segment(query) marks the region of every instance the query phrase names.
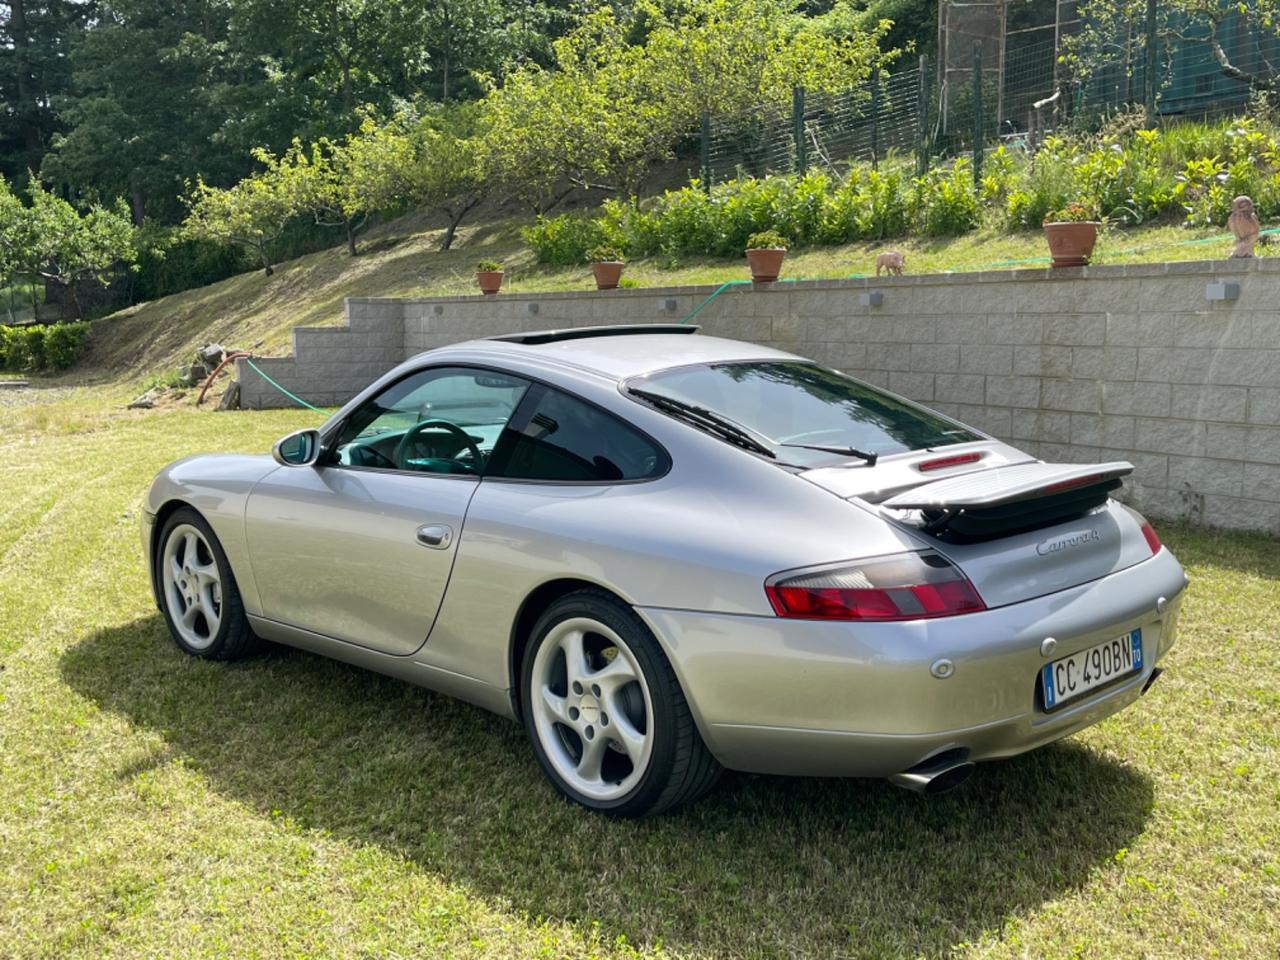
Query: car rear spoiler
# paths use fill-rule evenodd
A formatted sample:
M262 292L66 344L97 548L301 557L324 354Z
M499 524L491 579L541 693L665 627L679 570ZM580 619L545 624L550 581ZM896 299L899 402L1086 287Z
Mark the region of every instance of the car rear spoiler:
M991 539L1030 529L1051 525L1101 505L1134 469L1129 462L1117 461L1094 465L1058 464L1037 462L998 467L923 484L883 501L880 507L895 510L920 510L925 532L966 540Z

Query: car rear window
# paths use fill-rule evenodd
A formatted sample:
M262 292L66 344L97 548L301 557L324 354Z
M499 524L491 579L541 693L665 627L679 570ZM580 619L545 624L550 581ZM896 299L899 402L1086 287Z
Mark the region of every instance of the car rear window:
M883 455L974 441L982 438L956 422L816 364L799 361L756 361L692 365L669 369L628 382L627 387L641 388L706 408L755 433L779 450L782 459L810 467L831 461L832 454L784 446L788 444L813 444L855 448Z

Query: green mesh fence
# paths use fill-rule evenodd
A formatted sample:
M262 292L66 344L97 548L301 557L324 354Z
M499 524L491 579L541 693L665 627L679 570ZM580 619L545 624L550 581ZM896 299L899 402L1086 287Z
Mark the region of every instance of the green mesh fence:
M798 93L792 101L767 104L738 114L708 116L703 141L703 177L715 183L729 178L838 167L853 161L877 162L893 155L917 154L917 158L970 153L979 138L984 150L1001 141L1033 149L1040 139L1074 117L1087 123L1091 116L1141 108L1147 92L1145 40L1139 29L1112 45L1113 56L1086 77L1070 77L1049 30L1035 28L1007 35L1004 45L984 41L978 63L952 51L945 72L929 62L904 64L892 72L878 73L859 87L838 93ZM1154 80L1158 113L1165 116L1200 116L1244 111L1250 100L1250 83L1226 74L1205 41L1193 38L1171 44L1161 42ZM1280 37L1247 29L1243 18L1224 27L1220 36L1233 64L1244 73L1264 78L1280 76Z

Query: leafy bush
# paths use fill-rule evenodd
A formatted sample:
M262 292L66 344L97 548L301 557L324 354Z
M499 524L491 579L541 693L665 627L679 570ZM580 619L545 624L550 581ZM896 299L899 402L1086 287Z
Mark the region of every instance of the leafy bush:
M980 184L974 186L970 160L962 157L913 179L901 167L878 169L854 163L838 177L815 171L803 176L744 177L716 184L709 192L696 182L647 202L606 200L595 217L568 215L540 221L524 234L543 263L579 264L595 246L608 245L631 257L654 256L672 266L685 256L738 256L757 232L775 231L785 246L834 245L912 235L951 237L978 227L986 210L994 222L1032 230L1073 201L1088 200L1089 218L1135 224L1157 219L1180 219L1191 225L1225 225L1233 196L1249 194L1262 218L1280 217L1280 132L1273 121L1242 119L1212 123L1186 122L1158 130L1139 129L1132 115L1085 137L1049 136L1033 158L1003 145L989 155Z
M1010 226L1030 228L1039 227L1048 212L1062 207L1076 194L1074 162L1074 152L1065 140L1049 136L1029 165L1019 187L1009 192L1006 204L1006 218Z
M956 160L949 172L935 167L914 181L912 199L913 216L918 232L926 236L955 236L975 228L979 221L978 197L973 185L972 167L966 158Z
M503 268L501 263L492 259L482 259L476 263L476 272L500 272Z
M90 329L89 322L60 323L52 326L35 325L25 326L0 326L0 369L16 372L52 371L66 369L76 362L81 354Z
M984 162L984 172L979 189L981 205L1003 209L1007 201L1008 195L1015 187L1020 171L1014 153L1001 143Z
M624 262L624 255L620 248L609 244L600 244L587 251L585 256L586 260L593 263L602 262Z
M131 299L136 302L150 300L210 284L253 269L254 265L242 248L216 241L185 237L179 229L148 226L138 230L139 257L132 279Z
M836 208L849 217L850 233L842 242L856 239L877 240L906 234L909 224L909 207L905 180L898 171L884 172L866 167L852 169L844 185L837 190L834 200Z
M12 327L8 326L0 327L0 368L16 372L26 372L38 370L43 358L43 349L44 327L34 326Z
M535 223L521 231L523 239L533 250L538 261L545 264L570 265L582 263L589 250L605 241L604 230L598 219L572 214L563 214L552 218L539 217Z
M51 370L61 370L71 367L80 357L90 330L90 324L82 323L61 323L46 328L43 340L42 369Z
M748 239L746 245L747 249L773 249L786 247L786 240L781 234L773 230L767 230L752 234Z
M1091 203L1083 202L1070 202L1060 209L1047 213L1042 223L1090 222L1098 220L1096 208Z

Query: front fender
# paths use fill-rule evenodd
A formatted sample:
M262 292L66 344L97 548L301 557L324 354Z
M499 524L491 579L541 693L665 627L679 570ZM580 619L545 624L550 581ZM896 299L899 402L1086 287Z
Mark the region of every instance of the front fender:
M261 604L248 553L244 522L247 497L258 482L280 467L268 456L229 455L198 455L173 462L161 470L153 481L144 500L143 523L143 547L154 595L158 595L154 574L153 556L161 525L172 510L184 504L193 508L210 524L226 555L247 613L262 616Z

